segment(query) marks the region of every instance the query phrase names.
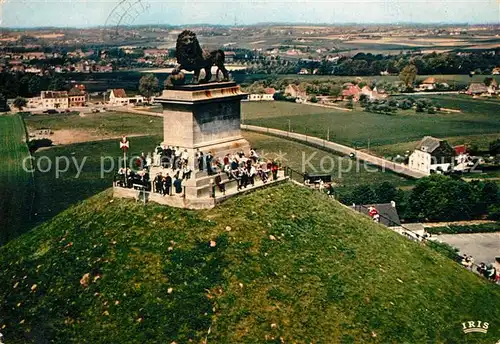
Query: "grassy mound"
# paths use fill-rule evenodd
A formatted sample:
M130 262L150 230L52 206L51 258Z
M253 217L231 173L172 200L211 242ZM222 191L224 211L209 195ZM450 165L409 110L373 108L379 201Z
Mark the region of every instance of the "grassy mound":
M47 223L0 248L0 327L7 343L189 343L320 343L493 343L500 338L500 290L444 257L396 234L312 191L289 185L284 185L229 200L219 208L201 212L188 211L113 199L106 191L62 213ZM488 333L462 333L462 322L479 320L490 324Z

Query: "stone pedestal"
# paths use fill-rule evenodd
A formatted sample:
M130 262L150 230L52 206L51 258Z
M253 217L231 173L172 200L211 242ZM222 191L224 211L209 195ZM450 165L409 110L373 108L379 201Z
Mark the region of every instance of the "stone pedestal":
M210 197L210 184L213 178L204 172L198 172L198 164L195 157L201 151L205 156L209 151L214 158L222 158L227 154L234 154L241 151L249 155L250 145L242 136L240 128L241 116L241 100L247 95L233 82L223 82L206 84L174 86L163 91L162 96L154 100L162 104L164 121L164 136L162 144L188 151L189 156L188 163L193 173L191 179L183 183L186 188L186 198L197 198Z

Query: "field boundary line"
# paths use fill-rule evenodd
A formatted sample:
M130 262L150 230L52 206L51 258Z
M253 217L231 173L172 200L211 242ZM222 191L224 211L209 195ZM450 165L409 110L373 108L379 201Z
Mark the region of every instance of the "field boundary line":
M33 162L34 158L30 150L28 145L29 141L29 133L27 128L26 123L21 115L16 115L21 122L22 125L24 129L25 135L25 143L24 143L27 150L28 154L31 158L28 160L30 161L31 173L30 171L32 182L32 189L33 187L32 193L29 217L30 222L32 220L32 216L36 195L36 184L34 171L35 171Z

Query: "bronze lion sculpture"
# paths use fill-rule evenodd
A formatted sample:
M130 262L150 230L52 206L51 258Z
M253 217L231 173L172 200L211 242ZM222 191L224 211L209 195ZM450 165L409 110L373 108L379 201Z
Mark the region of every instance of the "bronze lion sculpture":
M194 75L192 80L193 84L210 82L212 77L211 68L214 65L218 67L216 77L217 81L226 81L229 80L229 74L224 65L225 57L223 50L215 50L210 52L202 49L197 38L195 33L189 30L185 30L180 33L177 39L175 56L179 65L172 71L172 75L167 79L166 86L182 83L177 76L183 69L189 71L194 71ZM205 69L205 77L200 80L199 78L201 69ZM219 80L218 78L219 70L223 75L223 79Z

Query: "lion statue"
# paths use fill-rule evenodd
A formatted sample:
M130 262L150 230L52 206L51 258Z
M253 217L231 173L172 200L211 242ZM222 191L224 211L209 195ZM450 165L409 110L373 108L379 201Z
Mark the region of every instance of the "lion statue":
M194 71L194 75L192 80L193 84L210 82L212 77L211 68L214 65L218 67L216 77L217 81L225 81L229 80L229 74L224 65L225 57L223 50L215 50L210 52L202 49L197 38L195 33L189 30L185 30L179 34L176 46L176 58L179 65L172 71L172 75L167 80L166 85L170 86L175 84L179 84L179 78L177 76L183 69L189 71ZM205 76L201 81L199 78L201 69L205 69ZM222 80L217 79L220 71L224 75Z

